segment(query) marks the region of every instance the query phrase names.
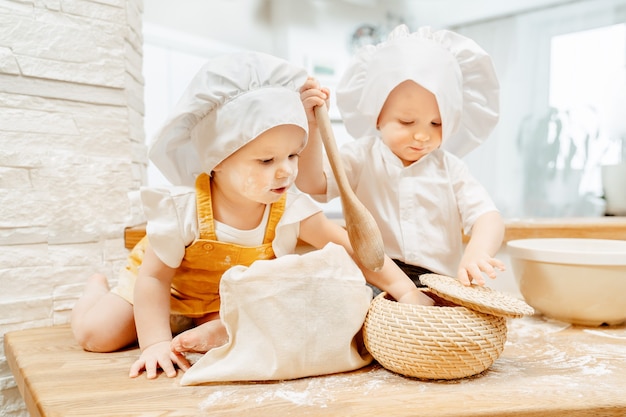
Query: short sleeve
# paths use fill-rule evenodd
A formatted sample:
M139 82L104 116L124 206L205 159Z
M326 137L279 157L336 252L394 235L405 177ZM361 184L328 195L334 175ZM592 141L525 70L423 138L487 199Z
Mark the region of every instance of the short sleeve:
M170 267L176 268L180 265L185 253L185 248L197 237L197 220L195 202L195 189L188 187L176 187L169 189L141 188L140 195L143 209L147 222L146 233L152 248L161 261Z
M341 147L340 152L341 159L345 174L352 189L355 190L359 181L362 170L362 163L366 160L368 151L370 153L372 147L379 139L375 137L368 137L348 142ZM310 195L314 200L320 202L327 202L335 198L340 196L339 188L335 177L327 157L324 157L324 167L323 167L327 180L327 186L326 195L322 194Z
M471 235L471 230L478 217L488 212L499 211L488 192L485 188L470 172L466 164L450 153L446 152L452 183L458 206L464 233L467 235Z
M294 253L297 246L300 227L300 222L322 210L311 198L309 195L300 192L290 191L287 195L285 210L277 226L275 239L273 242L273 248L276 255L278 257Z

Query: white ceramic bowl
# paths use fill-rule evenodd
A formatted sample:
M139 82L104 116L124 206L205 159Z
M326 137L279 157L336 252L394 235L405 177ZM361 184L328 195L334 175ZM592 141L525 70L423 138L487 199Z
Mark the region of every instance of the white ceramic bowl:
M616 240L572 238L541 238L539 239L523 239L509 241L507 245L511 260L512 268L521 293L528 304L547 317L583 326L615 325L626 322L626 241Z

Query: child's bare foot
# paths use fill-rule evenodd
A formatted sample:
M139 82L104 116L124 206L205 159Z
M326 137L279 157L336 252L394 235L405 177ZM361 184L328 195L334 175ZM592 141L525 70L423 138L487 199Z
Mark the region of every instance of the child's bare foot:
M202 324L196 327L186 331L174 337L171 343L171 348L173 352L182 353L186 352L201 353L205 353L211 349L224 345L228 340L228 334L220 319L215 319Z

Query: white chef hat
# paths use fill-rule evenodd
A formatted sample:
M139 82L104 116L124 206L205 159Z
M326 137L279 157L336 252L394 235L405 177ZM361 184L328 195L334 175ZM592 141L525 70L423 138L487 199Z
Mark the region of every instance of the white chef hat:
M203 172L211 173L214 167L237 150L267 130L280 125L295 125L303 128L306 136L308 126L305 111L300 99L299 90L306 80L307 74L305 70L277 57L257 52L241 52L219 56L210 60L203 66L189 84L168 120L157 134L149 150L149 156L155 165L173 185L194 185L196 177Z
M406 25L400 25L393 30L386 40L376 45L367 45L356 53L337 85L336 94L337 105L348 132L355 138L377 134L376 127L379 114L390 92L403 81L412 80L433 93L437 100L442 120L443 137L442 148L462 157L486 140L498 121L499 105L499 85L493 64L488 54L472 40L448 30L433 31L430 27L422 27L412 34Z

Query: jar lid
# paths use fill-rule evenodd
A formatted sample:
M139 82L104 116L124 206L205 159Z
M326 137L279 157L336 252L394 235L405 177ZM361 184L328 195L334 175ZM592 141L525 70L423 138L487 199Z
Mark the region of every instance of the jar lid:
M440 297L459 305L482 313L505 317L516 318L534 314L534 309L524 301L504 293L492 289L486 286L471 285L467 287L456 279L446 276L434 274L425 274L420 276L421 283L429 287L430 291Z

